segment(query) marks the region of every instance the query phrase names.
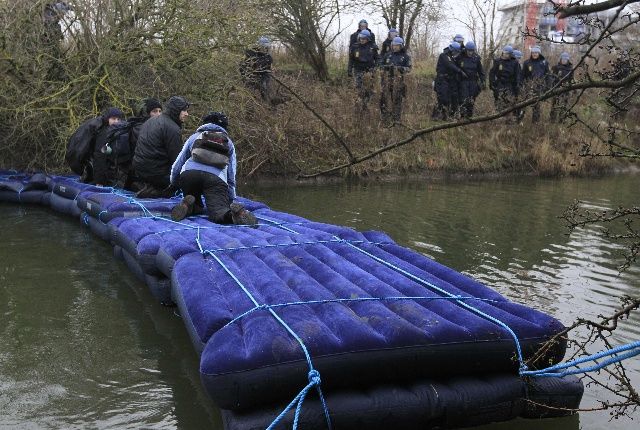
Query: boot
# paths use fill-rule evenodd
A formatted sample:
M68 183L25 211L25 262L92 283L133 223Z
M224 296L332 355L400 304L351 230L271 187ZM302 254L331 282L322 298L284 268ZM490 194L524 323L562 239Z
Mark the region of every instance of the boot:
M249 211L244 208L242 204L238 203L232 203L230 206L232 221L233 219L233 224L240 225L247 225L253 228L257 228L257 218Z
M193 212L193 206L195 202L195 197L191 195L188 195L183 198L181 202L172 209L171 214L171 219L174 221L180 221L184 219Z

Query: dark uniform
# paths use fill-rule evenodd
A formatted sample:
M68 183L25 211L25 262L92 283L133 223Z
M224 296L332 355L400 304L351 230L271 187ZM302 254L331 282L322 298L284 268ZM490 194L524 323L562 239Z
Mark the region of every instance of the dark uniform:
M489 78L490 87L493 91L496 110L499 112L509 108L513 103L518 92L519 82L519 64L514 58L504 58L500 57L493 60L493 65L490 71ZM515 117L518 112L514 112Z
M458 64L466 76L462 76L459 83L459 87L461 103L461 116L464 118L469 118L473 115L475 100L485 85L485 74L482 65L481 58L475 53L470 56L466 54L460 55Z
M446 120L458 110L459 104L459 94L458 81L463 71L457 66L453 51L447 48L439 55L436 67L436 78L434 83L434 87L437 97L437 103L432 113L432 118Z
M245 58L240 67L240 72L245 83L249 87L259 90L262 98L267 101L271 102L271 70L273 62L273 58L264 47L259 46L245 51Z
M573 65L569 60L566 64L559 63L552 67L551 75L552 77L552 85L555 86L560 82L560 86L570 86L573 82ZM566 92L557 96L552 99L552 106L550 114L550 120L554 122L559 119L561 123L564 118L568 104L570 92Z
M381 65L382 70L381 83L382 91L380 101L380 108L383 119L388 120L391 113L391 120L399 123L402 110L402 104L406 91L406 85L404 81L405 74L411 69L412 65L411 58L404 47L397 52L389 52L382 58Z
M375 44L375 35L370 29L367 28L363 29L359 29L350 35L350 46L358 42L358 36L362 30L366 30L370 32L370 36L369 40Z
M352 45L350 49L350 69L355 75L355 85L363 105L362 107L366 109L369 101L373 94L373 73L378 62L378 48L372 40L367 41L369 42L363 44L358 42Z
M537 59L533 59L532 57L524 62L522 69L522 84L527 98L532 97L537 97L546 91L548 83L549 73L550 73L548 63L544 57L540 54ZM537 122L540 118L540 103L538 102L533 105L532 122Z

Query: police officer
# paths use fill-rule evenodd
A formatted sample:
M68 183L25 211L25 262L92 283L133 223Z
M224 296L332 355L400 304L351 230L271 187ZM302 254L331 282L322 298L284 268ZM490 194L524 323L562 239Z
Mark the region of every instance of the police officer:
M527 98L532 97L537 97L546 91L550 72L548 63L542 54L539 46L533 46L531 49L531 57L523 63L522 81L526 94ZM536 102L533 106L532 121L534 123L538 122L540 118L540 103Z
M434 83L434 87L437 97L437 101L432 113L432 119L437 120L446 120L457 111L459 102L458 80L460 76L464 76L462 69L456 64L457 60L460 55L461 47L457 42L453 42L439 55L436 67L436 77Z
M395 37L399 36L399 34L398 30L394 28L390 28L388 32L388 34L387 38L383 41L381 49L380 56L382 59L389 52L391 51L391 45Z
M404 44L404 40L396 35L390 45L391 49L383 58L381 62L382 73L381 82L382 91L380 101L380 107L382 119L387 123L400 121L402 108L402 104L406 91L406 85L404 81L405 76L411 69L412 65L410 56L406 51Z
M370 32L365 29L360 32L357 37L358 42L351 46L350 51L349 72L349 76L355 75L355 85L358 92L364 109L367 109L367 104L373 94L373 74L378 61L378 48L372 40Z
M476 54L476 44L472 41L465 43L465 53L460 55L458 64L460 68L464 73L460 80L459 84L461 104L461 116L464 118L470 118L473 114L475 100L481 90L485 88L485 76L480 57Z
M567 52L563 52L560 56L558 64L552 67L551 73L553 86L557 88L563 86L570 86L573 82L573 65L570 60L570 56ZM569 96L569 91L553 98L552 102L552 106L550 114L550 118L551 122L556 122L556 120L563 121L568 104Z
M522 51L514 49L512 55L517 64L518 84L516 90L516 98L518 101L522 91L522 67L520 61L523 56ZM520 109L516 111L516 116L519 122L524 118L524 109Z
M271 102L271 78L273 59L269 52L271 45L270 39L265 36L261 36L258 40L256 45L245 52L245 58L240 67L241 74L247 86L251 88L257 88L260 92L262 98L267 102Z
M350 46L354 45L357 41L358 35L359 35L361 31L366 30L370 32L370 36L369 38L374 44L375 42L375 35L368 27L368 23L366 19L361 19L358 24L358 28L355 32L350 35Z
M490 89L493 91L496 110L499 112L511 107L515 99L518 89L519 82L517 61L512 57L513 49L509 44L502 49L500 57L494 59L493 65L490 71L489 76ZM514 112L514 117L518 114Z

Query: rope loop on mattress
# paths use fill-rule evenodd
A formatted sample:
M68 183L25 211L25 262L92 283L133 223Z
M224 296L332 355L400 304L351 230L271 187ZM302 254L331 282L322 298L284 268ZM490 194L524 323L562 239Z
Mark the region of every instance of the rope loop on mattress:
M276 419L269 427L270 430L296 403L296 416L295 414L293 429L297 429L297 422L302 404L309 390L315 386L323 406L328 428L332 428L331 422L329 414L320 385L320 375L315 369L312 362L310 354L304 342L296 332L272 309L268 308L269 313L274 317L299 344L303 352L309 368L309 383ZM205 250L202 246L200 239L200 229L197 229L196 242L201 254L211 256L234 281L257 307L262 306L255 298L243 283L223 261L213 252Z

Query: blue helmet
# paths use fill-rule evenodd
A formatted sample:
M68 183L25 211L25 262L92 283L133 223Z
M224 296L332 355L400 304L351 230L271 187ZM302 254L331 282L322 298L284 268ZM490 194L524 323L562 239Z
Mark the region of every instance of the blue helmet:
M457 42L461 44L464 40L464 37L460 34L456 34L453 39L453 41Z
M568 61L570 60L570 54L566 52L564 52L560 54L560 59L564 59Z
M403 46L404 44L404 42L403 38L397 36L392 40L391 44L392 46L395 45L399 45Z
M371 38L371 34L370 31L365 29L365 30L360 31L358 35L358 38L362 38L369 39Z
M398 30L394 28L390 28L388 31L389 36L390 35L394 35L396 36L400 33L399 32Z
M271 43L270 39L269 38L265 36L261 36L258 40L258 44L263 47L268 48L270 47Z
M468 41L465 45L465 49L468 50L473 51L471 50L476 50L476 44L472 41Z
M513 49L511 45L506 45L502 50L503 54L504 53L512 54L513 53Z
M368 23L366 19L361 19L358 24L359 25L365 24L368 25Z
M513 50L512 54L514 58L519 60L520 59L523 57L523 53L521 51L517 50Z
M541 52L541 48L539 46L535 45L536 46L531 47L531 53L536 53L540 54Z
M457 42L451 42L448 48L452 51L455 52L459 52L461 49L461 47L459 43Z

